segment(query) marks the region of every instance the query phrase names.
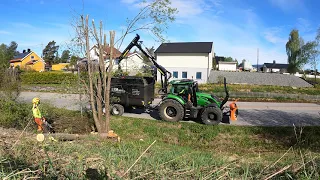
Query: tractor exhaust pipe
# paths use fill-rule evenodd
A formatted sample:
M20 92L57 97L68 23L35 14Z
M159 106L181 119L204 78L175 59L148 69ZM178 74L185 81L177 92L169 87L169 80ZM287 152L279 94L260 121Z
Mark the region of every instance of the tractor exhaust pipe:
M221 110L227 101L228 101L229 97L229 92L226 85L226 79L224 76L224 87L226 95L222 102L220 106L220 108Z

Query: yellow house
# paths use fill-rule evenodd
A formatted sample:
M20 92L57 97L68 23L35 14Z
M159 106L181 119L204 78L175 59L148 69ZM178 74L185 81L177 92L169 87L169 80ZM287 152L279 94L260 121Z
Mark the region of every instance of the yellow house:
M11 67L15 67L19 66L20 68L20 69L37 71L40 72L45 71L45 63L43 59L34 52L29 49L27 51L25 50L22 51L24 52L19 54L15 56L14 55L14 59L10 60L10 65Z
M52 67L52 71L60 71L68 68L67 67L67 66L70 67L70 63L61 63L57 64L53 64Z

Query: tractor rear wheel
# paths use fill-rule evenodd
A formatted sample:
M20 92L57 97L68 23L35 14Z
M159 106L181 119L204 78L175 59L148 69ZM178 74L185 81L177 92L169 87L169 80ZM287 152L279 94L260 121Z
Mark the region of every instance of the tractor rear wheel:
M115 104L111 106L111 114L115 116L119 116L123 115L124 111L124 107L122 105L118 104Z
M159 114L162 120L173 122L177 122L183 119L184 115L184 109L182 105L177 101L173 99L167 99L162 102L159 107Z
M219 124L222 120L223 114L220 108L216 107L209 107L205 108L201 115L201 119L204 124L209 125L215 125Z

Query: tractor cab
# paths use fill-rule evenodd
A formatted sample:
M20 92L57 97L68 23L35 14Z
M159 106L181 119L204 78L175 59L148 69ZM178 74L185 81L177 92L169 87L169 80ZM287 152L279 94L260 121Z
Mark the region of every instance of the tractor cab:
M192 102L194 106L197 106L197 92L199 92L198 85L197 81L195 81L191 79L183 79L181 80L174 80L170 81L169 86L170 88L169 93L180 97L186 102L190 101L191 102Z

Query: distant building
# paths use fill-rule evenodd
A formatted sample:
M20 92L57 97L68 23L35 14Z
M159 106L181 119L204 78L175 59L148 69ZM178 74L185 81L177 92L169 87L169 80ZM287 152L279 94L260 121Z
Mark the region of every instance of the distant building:
M158 63L172 73L172 79L194 79L200 83L206 83L209 76L209 72L212 67L212 61L214 56L213 49L213 42L183 42L179 43L163 43L159 46L155 52L156 58ZM160 75L158 72L158 80L160 79Z
M218 70L221 71L237 71L237 62L234 61L230 62L219 61L218 64Z
M275 60L274 59L273 63L264 63L263 68L263 72L279 73L286 73L288 68L288 64L277 64Z
M10 67L16 68L17 67L18 67L25 70L31 70L41 72L45 70L45 63L43 59L34 52L29 49L27 50L23 50L23 52L15 56L14 57L11 61L10 59Z

